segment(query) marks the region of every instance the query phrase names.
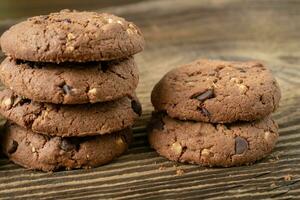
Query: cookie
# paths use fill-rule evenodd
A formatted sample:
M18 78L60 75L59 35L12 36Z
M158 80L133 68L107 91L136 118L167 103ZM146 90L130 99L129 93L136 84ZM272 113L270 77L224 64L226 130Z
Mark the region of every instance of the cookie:
M128 95L132 95L137 86L139 78L137 66L132 57L129 58L112 61L81 63L63 63L59 64L47 63L40 63L28 62L6 58L2 63L0 67L0 78L3 83L18 94L35 101L59 104L79 104L91 102L91 103L115 100Z
M157 83L152 92L151 99L153 105L157 111L166 111L169 116L183 120L191 120L218 123L227 123L237 121L250 121L262 118L268 115L275 110L278 106L281 95L279 87L276 81L269 70L264 66L257 62L235 62L204 60L199 60L172 70L168 73Z
M8 56L18 59L31 61L56 62L56 63L70 61L83 62L92 61L111 60L130 56L143 50L144 46L144 39L141 32L138 27L122 18L107 13L85 12L81 12L66 10L62 10L61 12L40 16L33 17L26 20L13 26L3 34L0 40L2 51Z
M55 171L65 169L69 170L71 169L96 167L111 162L114 158L118 157L125 152L132 137L131 129L126 129L112 134L100 136L94 136L78 138L74 137L69 138L55 137L51 137L34 133L14 124L12 124L5 127L5 131L0 135L1 139L1 144L4 154L12 161L17 164L29 169L33 169L45 171Z
M149 129L149 142L154 149L161 155L173 161L190 163L205 166L217 166L226 167L250 164L267 156L271 152L274 147L278 137L278 128L276 123L268 116L258 121L250 122L238 122L231 124L214 124L202 122L184 121L173 119L166 115L159 115L157 114L153 116Z
M3 89L0 93L0 114L19 125L35 132L53 136L60 136L64 137L77 136L83 136L100 135L114 132L132 126L140 114L141 116L141 108L140 104L136 98L126 97L114 101L92 104L64 105L34 102L28 99L21 98L8 89Z

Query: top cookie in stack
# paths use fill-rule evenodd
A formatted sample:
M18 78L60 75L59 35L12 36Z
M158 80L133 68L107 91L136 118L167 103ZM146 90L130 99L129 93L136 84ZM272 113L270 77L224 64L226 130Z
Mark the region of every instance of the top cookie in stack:
M201 59L179 67L170 71L157 83L152 92L151 100L154 107L158 113L154 113L150 127L149 141L152 146L162 155L172 160L183 162L196 163L206 166L221 166L226 167L252 163L268 155L274 147L278 136L277 124L271 119L270 115L278 106L281 95L278 84L267 67L257 62L235 62L215 60L207 60Z
M139 78L138 69L132 56L144 49L144 39L140 30L134 24L114 15L101 13L64 10L58 13L34 17L13 26L0 37L1 49L8 56L1 64L0 79L7 88L0 91L0 113L10 120L6 133L2 135L2 144L4 152L10 159L19 164L34 169L39 169L47 171L62 168L94 167L108 162L114 157L125 151L131 137L131 127L136 119L141 113L141 107L135 93ZM104 152L102 148L115 147L106 152L110 154L98 156L96 152ZM42 159L40 155L49 150L47 143L52 149L48 156ZM27 149L31 149L31 154L24 157L23 152L27 152ZM78 140L74 143L76 137L93 136ZM37 141L43 143L42 147L33 145ZM90 152L90 145L96 145L94 152ZM95 155L86 158L81 151L88 155ZM54 152L59 151L59 160ZM29 142L23 143L24 136ZM80 145L86 150L81 150Z
M144 40L140 31L134 24L126 21L122 18L109 14L104 13L86 12L79 12L67 10L63 10L58 13L53 13L49 15L33 17L12 27L1 36L1 46L6 55L16 59L38 62L53 62L57 63L64 62L84 62L95 61L112 60L127 57L135 54L143 50L144 44Z

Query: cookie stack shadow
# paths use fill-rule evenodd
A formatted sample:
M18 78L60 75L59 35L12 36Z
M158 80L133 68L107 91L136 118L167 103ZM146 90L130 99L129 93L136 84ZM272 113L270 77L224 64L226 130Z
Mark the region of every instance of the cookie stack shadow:
M206 60L198 60L192 63L187 64L172 70L163 77L155 86L152 92L151 99L155 111L149 124L149 143L159 154L173 161L184 162L214 167L215 166L226 167L252 164L256 161L269 155L274 147L278 138L278 126L272 119L270 115L278 107L281 96L279 86L269 70L263 65L257 62L237 62Z
M131 128L136 120L141 114L141 106L135 94L139 78L138 68L132 56L143 50L144 40L140 30L134 24L114 15L102 13L63 10L58 13L34 17L13 26L1 36L1 47L7 57L1 64L0 78L5 87L0 92L0 112L8 121L0 140L3 152L7 155L10 160L26 168L47 171L54 171L64 169L87 168L95 167L109 162L126 151L132 138Z

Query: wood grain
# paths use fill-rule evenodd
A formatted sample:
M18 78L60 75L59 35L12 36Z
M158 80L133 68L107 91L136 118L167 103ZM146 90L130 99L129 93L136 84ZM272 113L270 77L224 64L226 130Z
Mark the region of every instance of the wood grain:
M30 171L19 167L11 163L5 158L0 158L0 199L7 199L156 199L300 199L300 74L300 48L299 44L300 32L300 2L291 0L254 0L250 1L234 0L170 0L160 1L146 1L126 5L110 7L102 10L123 16L139 25L142 29L146 37L147 47L144 52L135 56L140 68L141 80L137 90L145 112L134 128L135 140L128 153L112 163L95 169L50 173L45 173ZM282 98L279 110L273 115L280 127L280 139L273 153L265 159L251 166L228 168L205 168L194 165L186 165L174 163L160 157L148 146L145 127L149 119L152 108L149 97L152 87L166 72L178 65L192 61L198 58L208 58L230 60L260 60L271 68L278 81L282 91ZM20 19L0 24L1 31ZM175 175L178 169L184 170L184 175ZM284 180L286 176L291 176L291 180Z

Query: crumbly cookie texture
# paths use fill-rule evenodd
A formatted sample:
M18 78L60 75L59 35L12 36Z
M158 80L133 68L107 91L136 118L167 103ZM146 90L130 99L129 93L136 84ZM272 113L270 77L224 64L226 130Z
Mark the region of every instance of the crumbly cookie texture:
M153 105L157 111L166 111L169 116L183 120L191 120L218 123L227 123L237 121L250 121L263 118L268 115L278 107L281 95L279 87L276 81L269 70L263 65L257 62L234 62L206 60L198 60L191 63L172 70L168 73L157 83L152 92L151 99Z
M44 103L35 102L17 95L7 88L0 91L0 113L9 120L13 121L20 126L45 135L66 137L75 136L88 136L108 134L132 126L142 111L140 103L136 97L124 97L118 100L114 101L92 104L67 105L63 105Z
M8 57L0 64L0 80L9 88L10 88L18 94L35 101L59 104L76 104L101 102L114 100L129 95L133 95L139 80L138 69L134 60L132 57L118 60L97 62L81 63L60 63L62 64L27 62L13 59Z
M51 137L31 132L14 124L10 124L5 127L5 131L0 135L1 139L1 144L4 154L6 154L10 160L17 164L27 168L45 171L55 171L65 169L90 168L99 166L110 162L115 158L124 153L127 149L132 137L131 129L127 129L108 135L77 138L72 137L68 138L56 137Z
M170 118L169 116L163 114L155 113L149 126L149 143L159 154L171 160L179 162L184 162L206 166L216 166L227 167L251 164L269 155L272 150L273 149L278 138L278 125L268 116L259 121L249 122L239 122L231 124L214 124L202 122L182 121Z
M143 50L145 42L141 32L138 27L122 18L111 14L91 12L82 12L66 10L62 10L61 12L40 16L33 17L26 20L13 26L1 36L0 40L2 51L8 56L18 59L30 61L57 62L55 63L70 61L83 62L92 61L111 60L130 56Z

